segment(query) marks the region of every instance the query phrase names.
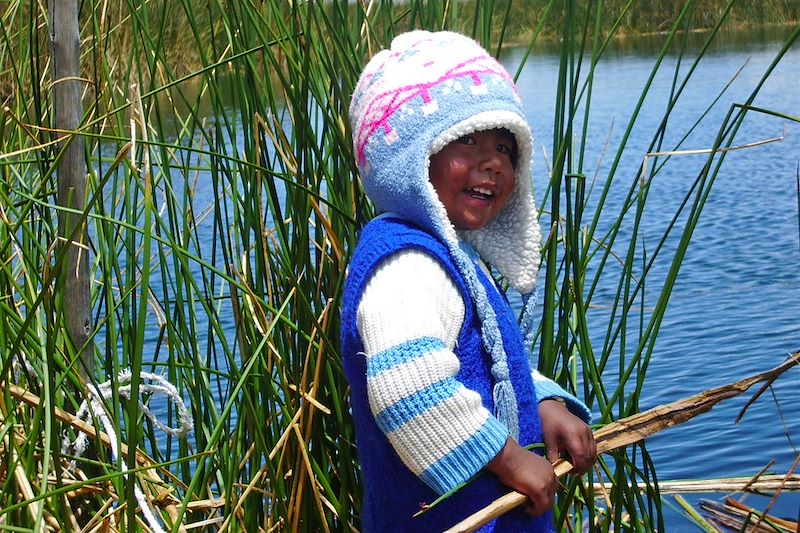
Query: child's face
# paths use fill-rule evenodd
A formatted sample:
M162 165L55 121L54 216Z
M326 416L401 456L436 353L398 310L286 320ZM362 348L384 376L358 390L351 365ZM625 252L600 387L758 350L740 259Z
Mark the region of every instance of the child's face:
M430 157L429 178L447 212L448 217L457 230L469 230L481 228L504 207L513 190L515 182L514 158L516 150L515 138L508 130L494 129L472 133L450 143L437 153Z

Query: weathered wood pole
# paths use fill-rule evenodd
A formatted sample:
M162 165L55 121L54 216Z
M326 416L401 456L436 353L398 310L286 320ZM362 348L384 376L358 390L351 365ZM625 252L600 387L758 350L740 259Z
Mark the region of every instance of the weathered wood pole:
M58 146L63 153L57 168L58 186L57 205L82 211L85 207L87 172L83 141L80 136L65 135L63 131L76 131L83 115L81 96L82 82L80 75L80 42L78 18L79 5L77 0L48 0L52 68L54 125L63 139ZM60 211L58 225L62 245L67 247L59 277L59 287L67 333L80 361L77 366L84 377L94 375L93 343L87 342L92 331L91 290L89 274L89 253L87 228L80 215Z

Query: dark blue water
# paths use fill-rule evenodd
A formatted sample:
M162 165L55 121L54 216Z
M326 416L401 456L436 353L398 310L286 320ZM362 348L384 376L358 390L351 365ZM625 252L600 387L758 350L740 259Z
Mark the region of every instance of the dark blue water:
M800 254L797 180L800 161L800 123L751 112L741 125L734 144L741 145L777 137L783 140L729 153L714 184L684 260L648 371L640 406L644 409L688 396L773 367L800 346ZM735 418L751 394L746 393L685 424L652 437L647 443L661 479L703 479L753 475L769 464L773 472L786 473L799 453L800 429L797 394L800 389L800 370L795 369L782 377L735 425ZM783 44L770 38L755 40L726 39L703 58L670 119L663 150L671 149L730 82L723 95L679 149L709 149L732 104L746 102ZM596 190L605 181L611 161L656 59L653 51L634 46L614 51L599 63L594 81L584 175L597 179ZM530 57L518 81L535 138L535 191L544 191L548 165L553 153L552 134L559 57L545 53ZM679 64L675 55L667 56L650 88L615 177L626 185L614 186L604 211L619 212L619 202L636 173L663 114L675 72L686 73L692 54L691 50ZM709 156L687 155L672 159L656 177L648 199L642 228L645 248L651 250ZM800 46L793 47L752 101L754 106L800 117ZM782 495L775 512L797 520L800 496ZM589 323L598 344L604 337L607 316L600 310L590 312ZM668 264L657 264L651 274L648 305L653 304ZM592 302L599 306L612 304L617 279L608 279L608 287L600 289ZM694 528L672 515L670 531ZM507 65L514 67L521 51L506 58ZM624 255L626 243L620 242L617 250ZM667 242L666 251L673 250L675 239ZM747 500L762 507L768 501Z

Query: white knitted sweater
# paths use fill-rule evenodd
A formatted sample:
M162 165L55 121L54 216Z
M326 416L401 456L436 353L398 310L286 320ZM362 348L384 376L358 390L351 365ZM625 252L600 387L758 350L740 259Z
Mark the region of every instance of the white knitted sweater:
M366 286L358 308L357 325L364 346L368 368L371 357L419 339L437 339L431 346L440 346L424 356L412 358L393 367L391 371L367 377L368 398L373 415L377 417L402 400L422 390L454 378L459 370L459 362L454 350L465 317L465 307L456 285L436 260L421 251L407 250L390 257L379 266ZM461 385L456 395L448 395L435 407L426 411L387 434L388 439L408 468L418 476L470 438L474 439L486 422L495 417L482 404L479 394ZM532 370L539 401L554 397L565 398L569 407L577 400L551 380ZM493 452L487 450L486 464L493 458ZM575 406L574 411L580 411L586 407Z

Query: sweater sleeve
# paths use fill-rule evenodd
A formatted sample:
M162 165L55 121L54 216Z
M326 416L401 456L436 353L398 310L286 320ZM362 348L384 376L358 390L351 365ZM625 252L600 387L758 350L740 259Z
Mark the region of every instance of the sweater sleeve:
M364 344L367 365L367 390L370 407L377 423L406 466L434 490L443 494L469 479L497 455L508 438L508 431L482 404L478 393L467 388L456 379L460 364L454 349L464 318L464 304L456 287L445 271L433 258L419 251L405 251L384 260L366 286L357 313L358 329Z
M533 369L532 376L534 383L538 402L549 399L557 398L564 401L565 405L572 414L580 418L587 424L591 423L591 413L587 406L576 397L568 392L555 382Z

